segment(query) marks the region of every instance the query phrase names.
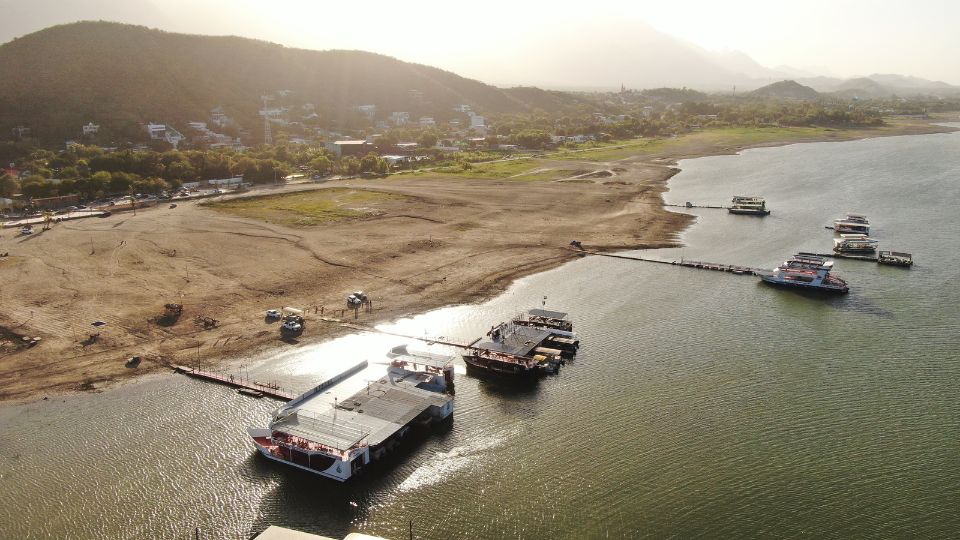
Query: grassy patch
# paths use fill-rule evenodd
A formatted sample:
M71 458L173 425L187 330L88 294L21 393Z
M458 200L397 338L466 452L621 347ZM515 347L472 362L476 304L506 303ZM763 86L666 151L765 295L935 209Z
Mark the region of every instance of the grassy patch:
M470 221L465 222L461 222L450 225L455 230L463 232L479 228L481 227L481 224L476 222Z
M726 128L697 131L674 138L637 139L604 143L593 148L566 151L550 157L558 159L593 161L610 161L637 155L645 155L670 152L680 153L686 150L705 149L713 147L740 147L775 142L790 142L828 137L843 131L816 127L763 127L761 128Z
M339 220L361 218L379 213L376 206L389 201L406 199L403 196L380 192L345 188L334 188L267 196L246 198L206 203L205 205L220 211L247 218L257 219L271 223L292 226L311 226Z
M430 171L415 173L416 176L490 179L539 179L535 174L529 178L519 176L533 171L538 168L538 161L528 158L511 159L511 160L469 164L468 168L458 165L437 168Z

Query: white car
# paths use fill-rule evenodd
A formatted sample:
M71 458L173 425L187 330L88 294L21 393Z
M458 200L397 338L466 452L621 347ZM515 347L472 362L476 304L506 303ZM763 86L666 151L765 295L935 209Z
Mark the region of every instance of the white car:
M281 315L280 311L273 309L271 309L266 311L266 317L269 318L273 319L277 319L281 317Z
M291 320L292 321L285 321L282 326L282 330L294 333L299 332L303 329L301 324Z

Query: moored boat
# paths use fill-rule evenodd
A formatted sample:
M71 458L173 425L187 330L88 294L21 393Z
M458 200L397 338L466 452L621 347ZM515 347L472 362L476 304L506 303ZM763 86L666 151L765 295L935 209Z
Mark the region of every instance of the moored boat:
M541 374L556 373L565 360L573 356L579 343L570 331L514 322L505 322L491 328L487 335L490 339L474 345L463 357L468 373L479 376L491 376L526 381L534 380Z
M841 234L839 238L835 239L833 251L838 254L847 253L871 253L877 250L878 241L863 234Z
M430 363L429 369L421 370L412 366L409 352L395 350L394 360L383 378L367 382L361 390L351 393L338 392L325 382L298 396L276 411L267 429L247 429L257 450L266 458L331 479L343 482L354 476L398 446L415 428L445 421L453 417L453 397L444 393L452 388L452 365L448 384L443 374L447 364L437 368L438 361L421 357L418 366Z
M580 342L573 330L573 323L567 313L540 309L531 309L524 313L521 313L514 317L511 322L516 325L523 326L528 326L550 331L551 335L542 343L546 347L559 350L562 358L567 359L574 357L579 347Z
M771 213L766 207L765 199L761 197L749 196L734 196L732 199L732 206L727 208L730 214L744 215L765 216Z
M849 292L848 286L844 280L830 273L833 267L833 261L819 256L804 254L797 254L772 271L760 271L755 274L764 282L777 286L813 291L841 294Z
M912 255L908 253L891 251L879 251L877 262L880 264L904 267L911 267L913 263Z
M867 235L870 231L870 226L869 221L864 214L849 213L843 218L834 220L834 229L837 233L846 234L862 234Z

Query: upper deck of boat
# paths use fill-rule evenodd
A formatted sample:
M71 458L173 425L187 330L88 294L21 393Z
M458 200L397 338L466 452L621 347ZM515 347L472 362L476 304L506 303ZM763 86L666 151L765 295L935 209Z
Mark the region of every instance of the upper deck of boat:
M298 432L292 434L342 450L347 449L365 439L368 444L374 446L380 444L431 407L443 407L452 400L451 396L417 388L420 381L414 376L384 373L384 366L380 365L376 371L380 378L370 379L372 367L356 377L329 390L312 396L297 405Z
M569 313L548 310L542 309L530 309L527 313L531 316L537 317L541 317L550 319L565 320Z
M476 344L473 348L503 353L516 356L527 356L554 332L550 330L531 326L508 324L501 334L501 338L497 340L491 339L482 341Z

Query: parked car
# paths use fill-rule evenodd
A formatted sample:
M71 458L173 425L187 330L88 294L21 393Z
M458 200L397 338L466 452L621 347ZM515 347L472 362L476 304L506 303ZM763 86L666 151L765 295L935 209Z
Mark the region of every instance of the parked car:
M289 320L283 323L282 328L283 331L289 333L298 333L302 331L303 327L300 323L295 321Z
M270 309L266 311L266 317L272 319L279 319L281 316L281 312L278 310L272 309Z

